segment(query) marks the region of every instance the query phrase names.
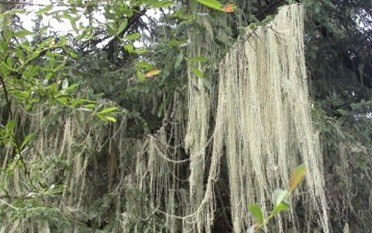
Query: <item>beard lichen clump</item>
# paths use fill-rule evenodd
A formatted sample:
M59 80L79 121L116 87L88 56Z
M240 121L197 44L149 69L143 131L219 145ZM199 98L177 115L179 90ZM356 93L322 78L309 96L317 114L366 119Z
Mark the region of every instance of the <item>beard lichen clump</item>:
M259 27L253 31L249 30L228 53L220 66L220 93L226 93L219 100L219 105L224 104L225 113L221 119L217 118L216 122L226 122L224 139L228 164L231 201L231 212L234 232L240 232L248 227L247 214L247 206L252 203L260 203L266 213L272 206L268 204L275 189L280 188L287 188L289 182L290 170L300 163L304 163L309 171L306 180L306 185L301 196L301 202L306 203L300 211L293 207L288 219L293 222L291 229L295 232L328 232L328 221L326 199L325 199L322 155L320 149L318 136L312 124L310 103L309 99L304 56L303 9L301 5L291 5L280 9L278 14L272 22L264 27ZM288 229L281 218L277 218L277 232L287 232ZM299 219L297 213L302 210L306 219ZM314 221L319 225L319 229L314 229Z

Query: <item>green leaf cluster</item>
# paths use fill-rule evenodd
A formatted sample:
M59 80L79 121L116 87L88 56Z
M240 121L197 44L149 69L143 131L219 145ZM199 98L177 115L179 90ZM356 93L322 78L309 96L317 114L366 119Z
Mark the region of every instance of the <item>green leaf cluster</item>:
M253 233L258 231L264 227L269 221L280 213L289 210L289 204L287 199L294 191L298 186L303 179L306 173L306 169L305 165L301 165L296 167L293 172L290 178L289 191L281 189L275 190L273 194L273 200L274 208L269 215L265 218L262 210L259 205L255 204L250 204L247 209L250 211L254 218L257 222L247 229L248 233Z

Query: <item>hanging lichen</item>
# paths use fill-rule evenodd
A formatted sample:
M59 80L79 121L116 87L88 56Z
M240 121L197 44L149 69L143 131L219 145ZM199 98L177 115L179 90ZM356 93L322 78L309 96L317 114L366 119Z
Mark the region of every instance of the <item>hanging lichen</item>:
M202 64L199 61L196 65L190 64L188 68L188 115L187 132L185 140L185 148L189 151L190 159L189 196L190 207L188 214L195 212L199 206L204 195L204 175L206 159L206 144L208 140L208 132L210 123L209 118L211 102L210 101L210 94L203 82L202 78L195 75L193 71L197 70L203 72L205 71ZM189 36L192 41L191 47L188 50L188 55L190 58L202 56L211 50L210 42L213 38L212 30L208 20L202 17L198 20L202 27L206 29L205 33L197 29L190 29ZM184 232L200 232L202 228L196 218L192 217L193 218L186 218L184 222ZM203 43L203 47L199 45Z
M287 232L290 228L295 232L299 231L299 221L306 221L306 228L308 232L315 232L319 231L328 232L328 221L324 190L324 181L322 168L322 157L319 147L318 137L312 125L306 79L306 71L304 58L303 31L303 11L301 5L292 5L280 9L279 13L269 25L248 31L228 53L221 64L220 73L221 84L219 92L226 93L219 100L219 105L224 104L225 113L221 119L217 118L217 122L226 122L224 141L226 145L226 154L228 162L231 202L232 219L234 232L241 232L249 226L247 208L248 204L258 202L267 210L269 201L274 190L288 185L289 170L299 163L304 163L310 171L307 179L306 194L302 195L302 201L307 203L305 208L306 218L301 220L295 218L295 209L290 215L290 219L293 223L292 228L285 227L282 218L277 219L277 232ZM315 221L319 221L319 230L309 226ZM313 215L314 210L318 216Z

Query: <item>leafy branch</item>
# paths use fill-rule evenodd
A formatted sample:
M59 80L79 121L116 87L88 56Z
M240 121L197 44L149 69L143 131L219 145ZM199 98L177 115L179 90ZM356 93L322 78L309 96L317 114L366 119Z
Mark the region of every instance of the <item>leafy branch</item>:
M264 227L269 221L280 213L280 212L289 210L289 204L287 201L288 197L291 195L301 182L305 175L307 170L305 165L301 165L296 167L292 174L290 178L289 186L289 190L278 189L274 191L274 204L275 206L271 213L265 218L262 210L258 204L250 204L248 209L256 220L257 222L248 229L247 233L253 233L258 231Z

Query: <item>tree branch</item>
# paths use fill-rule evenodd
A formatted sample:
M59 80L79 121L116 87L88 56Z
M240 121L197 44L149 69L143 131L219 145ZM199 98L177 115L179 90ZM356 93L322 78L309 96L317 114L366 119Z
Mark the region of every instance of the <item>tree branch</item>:
M13 115L11 107L11 103L8 95L8 90L7 90L5 82L2 76L0 74L0 81L2 86L1 87L3 88L4 92L5 99L7 107L9 111L10 117L12 120ZM5 124L5 121L4 122Z
M116 43L117 38L119 38L123 37L126 32L128 32L131 27L145 14L147 10L145 9L142 10L136 13L128 20L128 24L127 25L121 32L117 33L117 35L112 39L109 42L104 48L103 50L109 50L112 48L113 48L115 41Z

